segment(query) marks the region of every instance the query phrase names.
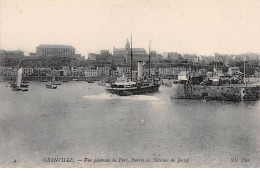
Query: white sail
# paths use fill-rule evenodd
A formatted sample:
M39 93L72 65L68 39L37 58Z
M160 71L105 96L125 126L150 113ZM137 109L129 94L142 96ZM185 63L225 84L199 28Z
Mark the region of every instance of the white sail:
M20 87L22 78L22 67L18 70L17 77L17 87Z

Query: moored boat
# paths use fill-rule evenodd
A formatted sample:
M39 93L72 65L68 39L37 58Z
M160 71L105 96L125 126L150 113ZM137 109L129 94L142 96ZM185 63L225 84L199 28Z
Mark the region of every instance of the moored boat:
M52 89L56 89L57 87L57 85L55 85L51 82L49 82L46 84L46 88Z
M19 88L21 87L15 86L13 88L12 86L12 91L21 91L23 89Z
M53 84L56 85L62 85L62 81L55 81L57 80L53 81Z
M26 83L22 83L21 82L20 87L24 87L26 88L30 85Z
M46 84L46 88L51 89L56 89L57 88L57 84L53 84L55 83L55 77L53 74L53 77L52 81L51 81Z

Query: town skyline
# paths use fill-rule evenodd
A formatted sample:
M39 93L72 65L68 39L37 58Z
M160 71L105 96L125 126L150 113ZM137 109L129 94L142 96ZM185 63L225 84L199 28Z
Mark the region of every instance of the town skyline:
M228 54L255 53L260 53L260 22L258 19L260 15L259 9L260 5L260 1L247 1L243 0L217 1L213 0L207 1L198 0L194 1L158 1L154 0L148 1L137 1L131 2L127 0L123 1L85 1L81 0L75 1L66 0L56 1L50 0L44 1L20 0L22 1L13 0L9 1L3 0L1 4L0 49L11 50L21 50L28 54L35 51L36 47L41 44L56 44L71 45L76 48L76 53L80 53L87 58L88 53L99 53L100 50L107 49L112 53L114 47L119 48L123 48L127 39L133 36L133 48L144 48L148 53L149 47L149 41L152 40L151 50L161 53L166 52L173 52L194 54L201 55L214 55L214 53Z

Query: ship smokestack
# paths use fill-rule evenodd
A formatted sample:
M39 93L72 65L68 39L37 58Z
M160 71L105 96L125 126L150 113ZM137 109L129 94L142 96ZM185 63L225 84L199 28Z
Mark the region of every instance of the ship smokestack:
M138 79L142 79L143 75L143 68L142 61L138 61Z

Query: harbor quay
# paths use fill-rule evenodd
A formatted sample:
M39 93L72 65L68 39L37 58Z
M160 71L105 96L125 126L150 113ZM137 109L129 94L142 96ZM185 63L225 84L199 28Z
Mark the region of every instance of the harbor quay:
M199 85L179 84L173 84L171 94L171 98L174 99L197 99L214 100L235 101L254 101L258 100L260 96L259 95L260 87L258 86L246 86L245 84L225 85L216 86L204 85Z

